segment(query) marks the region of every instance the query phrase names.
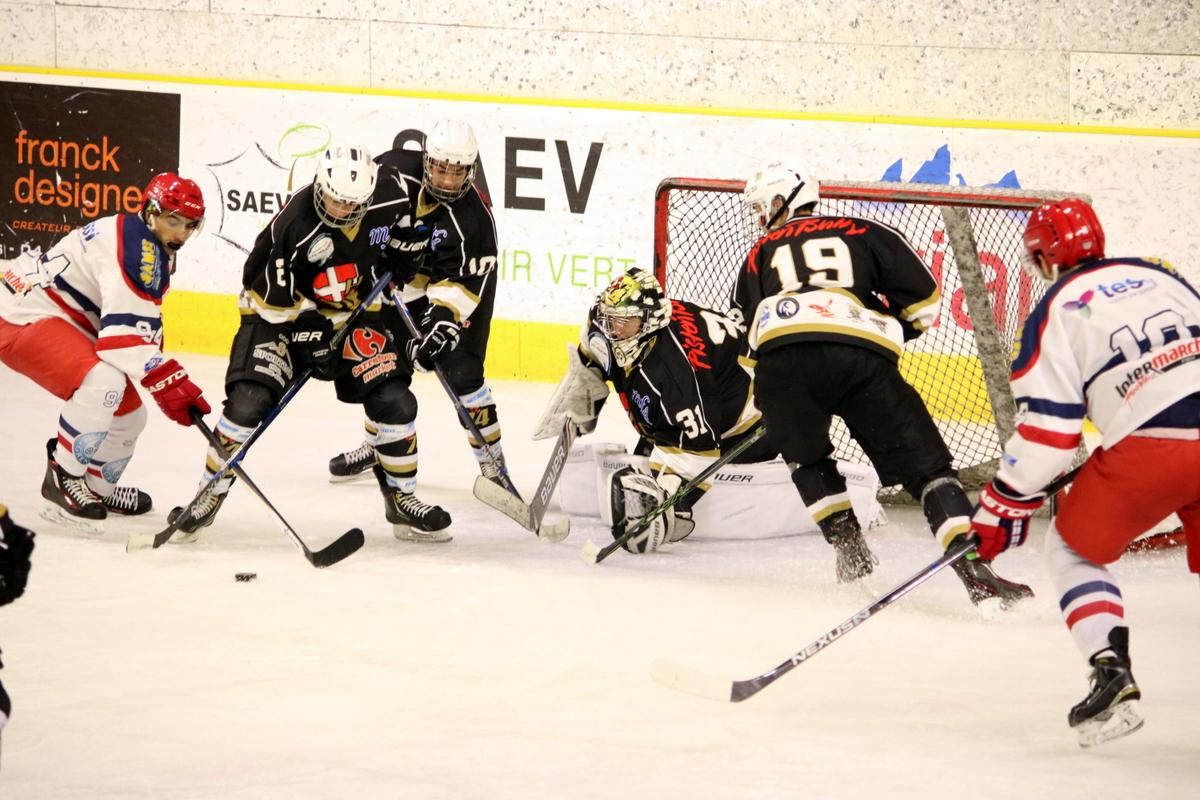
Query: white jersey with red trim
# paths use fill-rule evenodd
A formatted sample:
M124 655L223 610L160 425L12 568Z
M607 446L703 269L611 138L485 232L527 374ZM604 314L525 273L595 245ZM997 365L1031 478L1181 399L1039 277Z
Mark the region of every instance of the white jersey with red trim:
M1080 440L1085 415L1103 433L1102 447L1109 448L1133 432L1168 437L1196 437L1200 392L1200 294L1168 264L1155 259L1099 259L1069 273L1050 288L1026 321L1012 372L1012 385L1018 411L1018 426L1006 446L998 477L1025 494L1037 492L1070 465Z
M169 286L171 257L139 215L120 214L96 220L71 232L40 257L38 274L25 276L19 292L8 281L0 292L0 316L11 324L25 325L52 317L63 319L96 341L97 357L139 381L151 360L161 354L162 340L161 302Z

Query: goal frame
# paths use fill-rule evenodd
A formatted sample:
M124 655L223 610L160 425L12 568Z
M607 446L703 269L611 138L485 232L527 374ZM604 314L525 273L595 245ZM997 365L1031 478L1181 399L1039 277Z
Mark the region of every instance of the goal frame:
M1090 202L1090 196L1085 193L892 182L864 182L820 179L821 200L840 200L936 206L941 216L969 309L989 308L990 314L970 313L976 353L981 363L984 381L1001 445L1015 430L1015 404L1009 383L1010 358L993 318L994 309L978 254L978 246L968 210L975 207L1031 211L1047 201L1080 198ZM654 270L666 293L672 293L668 271L671 193L677 191L741 194L746 181L725 179L673 177L661 180L655 192L654 231Z

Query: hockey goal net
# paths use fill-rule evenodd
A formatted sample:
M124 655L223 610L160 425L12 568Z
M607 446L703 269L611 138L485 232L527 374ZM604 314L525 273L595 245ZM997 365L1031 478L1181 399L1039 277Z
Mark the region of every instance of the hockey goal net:
M900 363L901 371L922 395L945 439L967 486L977 488L993 474L1004 442L1013 430L1014 405L1008 382L1011 355L1024 320L1045 289L1023 270L1022 233L1030 211L1045 201L1083 194L917 184L822 181L818 213L862 217L882 222L902 232L933 273L943 293L939 316L932 329L908 345ZM743 259L759 234L755 221L741 203L742 181L672 178L659 184L655 210L655 269L669 296L725 311L729 305L732 288ZM840 422L835 420L833 438L837 458L864 464L868 460Z

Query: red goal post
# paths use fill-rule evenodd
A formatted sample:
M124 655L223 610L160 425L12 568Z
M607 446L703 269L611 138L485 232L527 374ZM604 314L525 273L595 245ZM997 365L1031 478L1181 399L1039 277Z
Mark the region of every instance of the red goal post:
M968 485L977 485L992 475L1003 444L1013 429L1014 404L1008 382L1009 364L1025 318L1044 291L1042 283L1024 272L1021 234L1030 211L1047 200L1089 196L1079 193L887 182L821 181L818 214L865 217L901 230L935 276L943 295L938 319L932 329L906 347L900 369L926 401ZM655 199L654 261L656 274L669 296L725 311L743 258L759 235L756 223L741 202L744 180L669 178L659 183ZM863 463L865 456L838 420L833 433L837 458Z

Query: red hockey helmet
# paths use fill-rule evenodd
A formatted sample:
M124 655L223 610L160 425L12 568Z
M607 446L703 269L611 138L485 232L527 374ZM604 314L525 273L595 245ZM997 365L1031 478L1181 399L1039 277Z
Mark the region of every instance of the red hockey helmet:
M198 185L192 180L183 178L172 172L164 172L154 176L146 186L140 211L160 214L166 212L174 212L189 220L202 221L205 214L205 206L202 193Z
M1023 237L1031 265L1045 280L1054 281L1061 274L1088 260L1103 258L1105 241L1104 232L1092 207L1084 200L1073 198L1045 203L1032 212Z

